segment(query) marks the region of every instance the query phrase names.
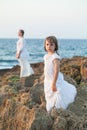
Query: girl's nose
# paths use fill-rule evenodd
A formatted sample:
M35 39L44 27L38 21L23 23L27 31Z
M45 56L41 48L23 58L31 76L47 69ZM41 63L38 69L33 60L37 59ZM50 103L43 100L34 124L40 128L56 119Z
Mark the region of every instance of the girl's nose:
M51 47L51 45L48 46Z

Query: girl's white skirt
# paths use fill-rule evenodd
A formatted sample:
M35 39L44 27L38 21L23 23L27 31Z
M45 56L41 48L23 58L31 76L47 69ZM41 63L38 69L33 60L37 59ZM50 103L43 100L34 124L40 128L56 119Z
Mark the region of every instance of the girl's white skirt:
M20 77L26 77L31 75L35 73L34 72L30 65L28 61L29 60L25 58L22 58L18 59L18 60L20 64L21 69L20 73Z

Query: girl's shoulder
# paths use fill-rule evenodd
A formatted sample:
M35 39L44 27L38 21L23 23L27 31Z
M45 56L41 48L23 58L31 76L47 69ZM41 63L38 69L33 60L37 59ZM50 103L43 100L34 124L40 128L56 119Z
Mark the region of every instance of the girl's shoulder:
M45 54L43 58L45 60L47 56L47 54Z
M52 56L52 60L57 59L61 60L59 59L61 59L60 55L59 55L56 53L55 52Z
M27 41L23 38L21 38L20 37L19 42L25 42Z
M45 54L43 58L44 60L48 59L53 61L55 59L59 59L60 60L61 59L59 55L56 53L53 54L49 56L48 54Z
M17 43L21 43L23 40L24 39L18 39Z

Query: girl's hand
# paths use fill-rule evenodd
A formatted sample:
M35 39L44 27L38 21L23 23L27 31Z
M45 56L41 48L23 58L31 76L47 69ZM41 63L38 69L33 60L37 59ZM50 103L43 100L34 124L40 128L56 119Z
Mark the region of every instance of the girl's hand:
M52 91L55 92L57 91L56 85L52 85Z
M16 58L19 59L20 57L18 53L16 53Z

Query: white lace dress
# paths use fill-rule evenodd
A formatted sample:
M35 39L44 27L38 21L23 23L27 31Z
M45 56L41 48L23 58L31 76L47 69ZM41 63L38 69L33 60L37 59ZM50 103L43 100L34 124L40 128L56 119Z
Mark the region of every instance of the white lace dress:
M22 38L20 38L17 42L17 52L18 54L21 50L20 58L18 60L20 64L21 69L20 76L21 77L25 77L29 76L34 73L34 72L30 65L28 61L29 57L28 50L27 52L26 45L26 41Z
M55 53L51 55L46 54L44 57L44 64L45 62L44 69L44 76L45 74L44 83L44 88L46 103L46 108L48 112L53 108L55 107L56 108L61 108L66 109L70 103L74 102L76 94L77 94L77 91L74 85L71 84L64 80L63 74L60 71L58 74L58 78L56 83L57 91L55 92L53 92L51 88L53 77L54 70L53 67L53 60L57 58L58 59L60 60L60 56Z

